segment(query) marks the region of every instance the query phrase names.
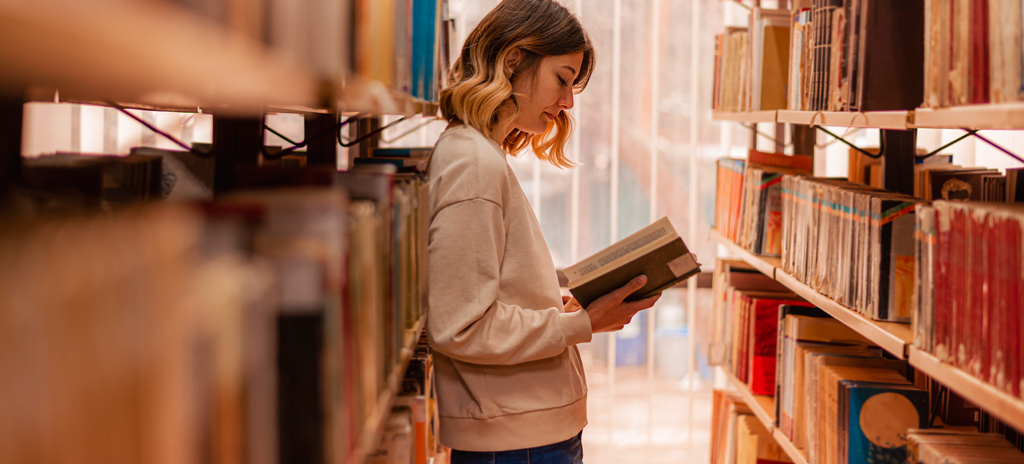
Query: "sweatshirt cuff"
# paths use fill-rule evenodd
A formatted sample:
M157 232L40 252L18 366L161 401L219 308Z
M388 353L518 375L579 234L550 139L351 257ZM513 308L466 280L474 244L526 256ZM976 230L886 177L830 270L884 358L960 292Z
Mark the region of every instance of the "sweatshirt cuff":
M585 309L581 309L574 312L568 313L559 313L560 318L561 328L566 341L567 346L591 342L593 333L591 325L589 315Z

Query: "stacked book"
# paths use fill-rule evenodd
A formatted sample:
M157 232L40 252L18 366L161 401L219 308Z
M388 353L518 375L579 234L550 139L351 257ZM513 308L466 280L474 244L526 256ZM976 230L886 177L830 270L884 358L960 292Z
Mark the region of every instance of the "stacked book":
M796 0L793 4L791 23L793 28L792 49L790 53L788 109L818 111L869 111L911 109L919 106L922 98L924 52L922 39L924 32L924 11L923 0L898 1L870 0Z
M750 111L782 109L786 107L786 93L790 48L790 12L786 10L775 10L756 7L751 10L749 28L728 28L725 33L716 36L715 75L715 90L713 98L713 108L718 111Z
M1022 47L1022 4L1018 1L986 0L925 0L925 69L924 106L933 108L992 102L1000 103L1024 100L1024 73L1021 68L1024 55Z
M914 318L915 346L933 354L942 361L948 362L1014 396L1021 394L1023 380L1021 364L1024 344L1020 343L1021 317L1024 312L1024 270L1021 266L1023 253L1021 238L1024 233L1024 209L1002 205L937 201L930 205L918 205L916 217L917 234L915 259L916 275Z
M782 253L782 177L786 174L809 174L812 160L811 156L768 153L750 150L747 160L725 159L719 160L716 205L716 229L744 248L756 254L778 256Z
M914 249L915 205L920 201L913 197L875 189L843 180L823 179L786 175L782 180L783 199L782 212L783 221L782 266L787 273L829 298L870 318L885 321L910 322L914 279Z

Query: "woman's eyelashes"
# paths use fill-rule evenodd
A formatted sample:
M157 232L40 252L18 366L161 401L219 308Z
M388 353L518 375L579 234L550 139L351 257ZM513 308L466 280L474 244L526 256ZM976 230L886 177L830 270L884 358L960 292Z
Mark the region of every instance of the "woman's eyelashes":
M558 75L558 80L561 86L568 86L567 82L563 77L559 76Z

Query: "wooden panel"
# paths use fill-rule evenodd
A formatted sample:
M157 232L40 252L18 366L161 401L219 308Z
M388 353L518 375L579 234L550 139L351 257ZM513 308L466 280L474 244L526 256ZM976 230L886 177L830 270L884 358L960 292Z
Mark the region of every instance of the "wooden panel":
M904 130L908 128L909 111L886 111L854 113L850 112L827 112L780 110L777 117L778 122L806 125L810 125L813 121L814 125L827 126L891 129Z
M776 111L770 110L768 111L744 112L713 112L712 119L718 121L728 121L754 123L776 123Z
M1024 102L1019 103L987 104L935 109L925 108L919 108L913 112L912 126L918 128L950 128L983 129L998 129L1015 130L1024 129Z
M913 347L909 347L909 363L923 373L954 391L982 409L987 411L1017 430L1024 430L1024 400L1012 396L974 377L960 369L951 365L943 363L932 355Z

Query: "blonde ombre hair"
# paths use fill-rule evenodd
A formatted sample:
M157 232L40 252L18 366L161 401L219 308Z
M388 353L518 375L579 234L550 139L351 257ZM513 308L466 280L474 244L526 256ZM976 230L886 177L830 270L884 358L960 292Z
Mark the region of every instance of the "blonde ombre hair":
M450 122L460 122L471 125L490 138L495 128L499 106L510 100L515 105L517 116L520 107L516 101L511 80L523 76L531 79L542 58L546 56L557 56L583 52L581 69L572 84L574 93L578 94L586 87L595 65L595 55L593 45L578 19L563 6L552 0L504 0L482 20L467 38L460 57L452 66L446 87L440 93L440 108L443 116ZM565 146L573 130L573 120L566 111L561 111L542 134L529 134L514 128L503 142L501 147L513 155L517 155L531 146L537 157L559 167L571 167L576 165L565 155ZM504 64L512 51L520 50L520 58L512 75L507 75Z

